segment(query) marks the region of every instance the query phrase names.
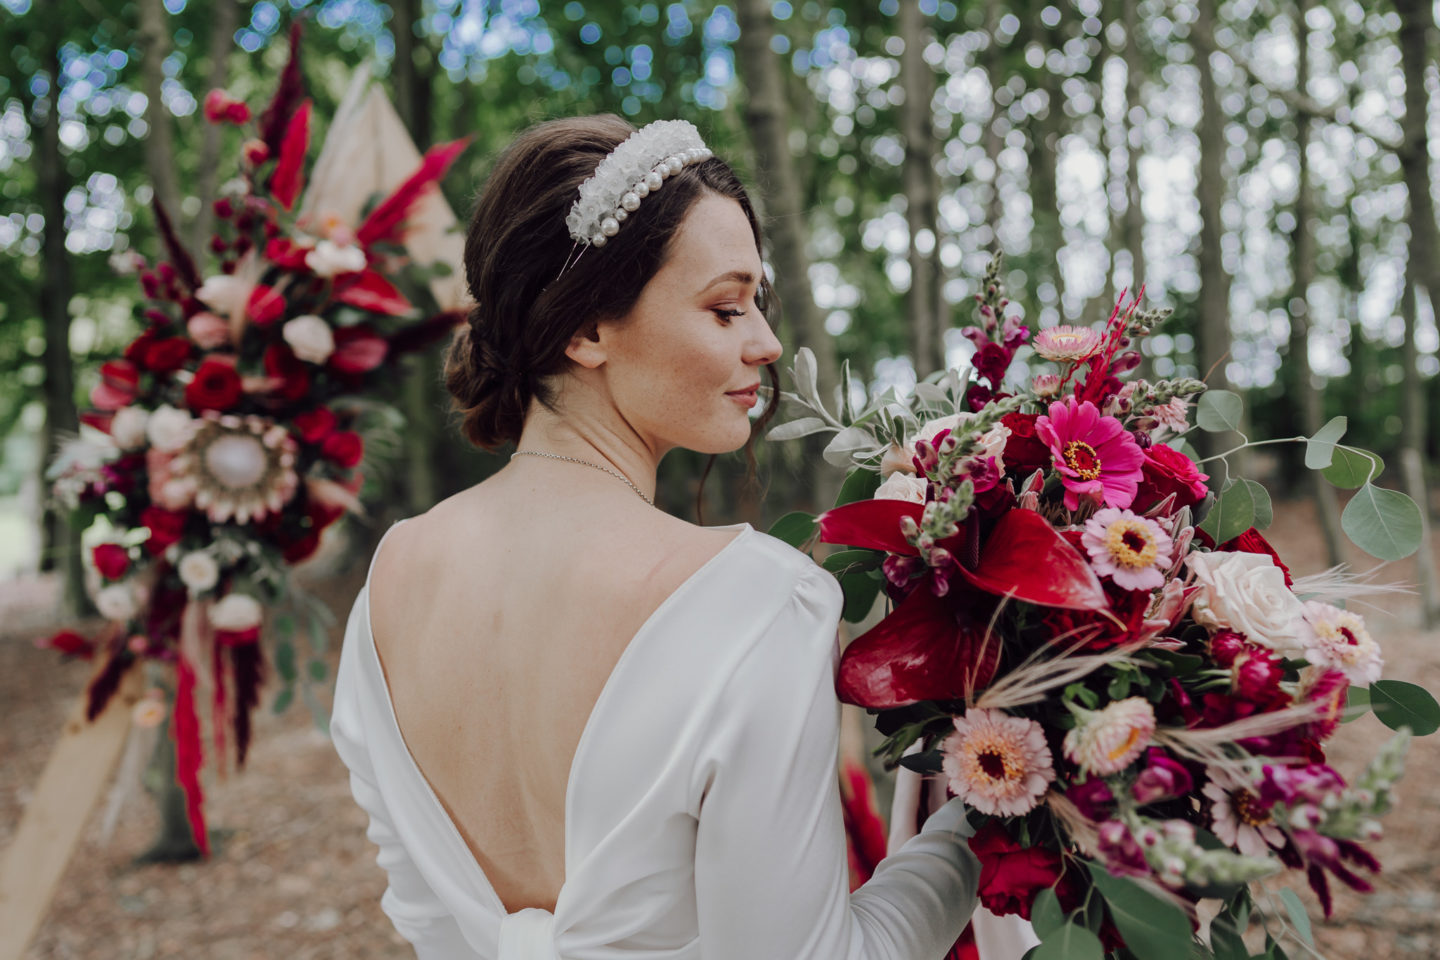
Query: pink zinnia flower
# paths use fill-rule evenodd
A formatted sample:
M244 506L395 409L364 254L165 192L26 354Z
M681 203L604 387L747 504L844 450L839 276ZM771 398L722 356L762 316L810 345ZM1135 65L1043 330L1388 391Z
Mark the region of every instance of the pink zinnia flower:
M1143 697L1129 697L1109 704L1098 712L1072 706L1080 722L1066 734L1063 745L1066 757L1091 775L1107 776L1122 771L1136 760L1149 744L1156 724L1153 708Z
M1033 348L1043 359L1060 362L1074 362L1086 359L1093 355L1100 349L1102 342L1101 335L1091 328L1068 325L1061 325L1040 330L1032 341Z
M1134 439L1114 417L1102 417L1093 403L1069 398L1049 405L1048 415L1040 415L1035 422L1036 436L1050 448L1055 469L1060 473L1065 490L1064 506L1072 511L1078 508L1080 494L1099 494L1107 507L1129 508L1135 497L1146 456Z
M1165 572L1171 566L1173 541L1153 520L1138 516L1128 510L1105 508L1085 522L1082 542L1090 556L1097 575L1110 577L1117 586L1129 590L1151 590L1164 586Z
M1007 715L1001 711L975 708L954 719L955 731L942 744L944 770L951 790L968 804L985 813L996 816L1021 816L1034 808L1055 776L1052 759L1042 728L1032 720Z

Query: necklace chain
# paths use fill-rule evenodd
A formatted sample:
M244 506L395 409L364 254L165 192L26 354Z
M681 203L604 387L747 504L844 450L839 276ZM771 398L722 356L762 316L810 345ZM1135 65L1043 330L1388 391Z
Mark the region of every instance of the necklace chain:
M654 506L653 500L638 488L635 484L622 474L607 467L582 459L544 452L543 451L516 451L511 454L511 458L521 455L530 455L539 456L582 464L605 472L621 480L631 487L637 495L649 505Z

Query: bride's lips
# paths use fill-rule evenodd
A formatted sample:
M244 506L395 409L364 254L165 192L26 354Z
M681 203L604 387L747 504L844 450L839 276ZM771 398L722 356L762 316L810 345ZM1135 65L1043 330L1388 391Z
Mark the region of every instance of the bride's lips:
M737 391L727 392L726 396L730 397L743 406L747 408L752 408L758 401L758 389L760 385L758 382L746 388Z

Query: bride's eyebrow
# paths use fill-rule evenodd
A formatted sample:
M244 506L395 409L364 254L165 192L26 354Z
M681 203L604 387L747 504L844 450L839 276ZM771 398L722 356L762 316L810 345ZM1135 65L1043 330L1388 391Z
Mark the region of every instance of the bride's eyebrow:
M701 295L713 287L723 282L734 281L749 285L755 282L755 275L745 270L732 270L714 278L700 290Z

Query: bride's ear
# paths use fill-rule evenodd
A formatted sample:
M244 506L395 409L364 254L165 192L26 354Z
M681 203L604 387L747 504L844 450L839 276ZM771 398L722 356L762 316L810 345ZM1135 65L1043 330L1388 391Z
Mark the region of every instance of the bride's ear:
M600 324L595 321L589 321L572 336L565 350L566 356L581 367L595 370L607 360L607 348Z

